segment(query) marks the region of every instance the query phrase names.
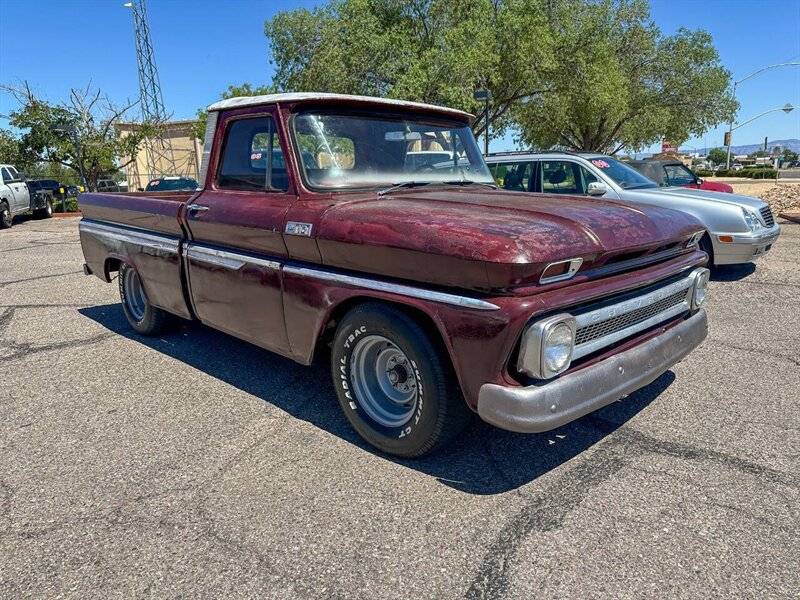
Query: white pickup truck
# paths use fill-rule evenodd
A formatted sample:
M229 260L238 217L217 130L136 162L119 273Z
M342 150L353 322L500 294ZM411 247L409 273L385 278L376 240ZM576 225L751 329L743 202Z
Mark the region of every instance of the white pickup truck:
M13 165L5 164L0 164L0 229L11 227L14 217L21 214L31 212L35 215L44 218L52 217L52 194L47 190L32 189L26 182L24 177Z

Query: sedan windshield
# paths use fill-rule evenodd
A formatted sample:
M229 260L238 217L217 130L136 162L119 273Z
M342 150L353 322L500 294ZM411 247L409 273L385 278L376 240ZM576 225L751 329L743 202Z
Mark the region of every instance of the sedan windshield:
M302 112L293 118L293 133L306 184L315 189L337 189L423 185L433 183L474 183L493 184L493 180L484 162L470 128L462 122L447 121L427 116L417 117L352 113L341 114L333 113Z
M591 163L598 168L609 177L623 189L641 189L658 187L657 183L646 177L631 167L620 161L610 157L604 156L590 159Z

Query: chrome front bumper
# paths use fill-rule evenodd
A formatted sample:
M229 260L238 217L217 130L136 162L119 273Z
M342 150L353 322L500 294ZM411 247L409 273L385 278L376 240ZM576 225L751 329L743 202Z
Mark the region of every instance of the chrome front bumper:
M716 233L712 234L712 239L714 251L714 263L717 265L745 263L759 257L769 251L780 235L780 226L776 224L772 227L756 233L745 233L728 234ZM734 239L730 244L719 241L718 235L729 235Z
M479 391L478 412L482 419L500 428L518 432L542 432L551 430L605 406L650 383L696 348L706 338L708 330L706 312L701 308L696 314L661 334L625 351L605 359L593 365L536 386L518 387L484 384Z

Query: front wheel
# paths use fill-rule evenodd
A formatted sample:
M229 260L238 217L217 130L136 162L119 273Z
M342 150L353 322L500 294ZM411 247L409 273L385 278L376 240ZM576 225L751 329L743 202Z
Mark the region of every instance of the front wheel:
M152 305L147 298L140 276L132 266L124 263L119 268L119 289L123 310L128 321L133 328L142 335L153 336L164 330L168 323L170 314Z
M332 348L332 374L339 402L349 422L366 441L384 452L405 457L419 457L443 447L461 432L471 417L448 359L418 322L394 307L378 304L364 304L349 312L338 325Z
M3 202L4 203L0 203L0 229L9 228L12 226L13 218L11 214L7 203Z
M715 265L714 264L714 255L713 246L710 235L707 231L703 236L700 241L700 249L707 253L708 257L708 263L707 265L709 269L713 269Z

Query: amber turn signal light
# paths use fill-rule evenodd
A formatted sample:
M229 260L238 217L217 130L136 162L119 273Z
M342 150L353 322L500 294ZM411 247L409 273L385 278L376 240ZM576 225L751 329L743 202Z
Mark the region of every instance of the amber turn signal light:
M718 240L723 243L733 243L733 236L729 235L718 235Z

